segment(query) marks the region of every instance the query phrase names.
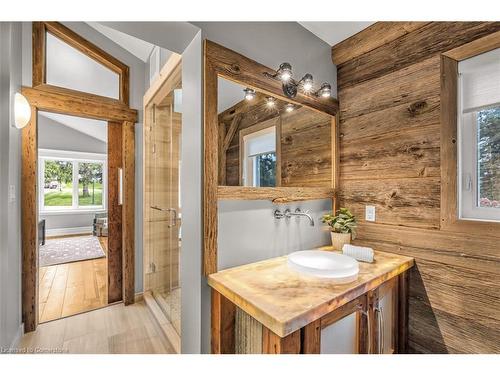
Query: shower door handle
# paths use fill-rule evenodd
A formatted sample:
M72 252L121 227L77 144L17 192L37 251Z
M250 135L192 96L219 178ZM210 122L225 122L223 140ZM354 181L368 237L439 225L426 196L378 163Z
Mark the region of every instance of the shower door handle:
M174 208L170 208L168 209L172 214L173 212L173 216L171 218L171 224L168 225L169 228L175 227L177 223L177 212Z

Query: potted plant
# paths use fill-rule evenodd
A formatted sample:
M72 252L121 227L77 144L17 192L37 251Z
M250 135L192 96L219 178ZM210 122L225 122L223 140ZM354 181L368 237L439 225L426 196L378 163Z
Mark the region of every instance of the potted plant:
M354 237L355 237L357 224L354 215L346 208L340 208L336 215L330 214L326 214L321 218L322 222L328 224L329 228L330 226L333 250L342 250L343 244L349 244Z

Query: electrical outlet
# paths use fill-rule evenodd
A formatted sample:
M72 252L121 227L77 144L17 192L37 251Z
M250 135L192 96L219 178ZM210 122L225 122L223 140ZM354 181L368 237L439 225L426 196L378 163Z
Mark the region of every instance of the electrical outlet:
M370 221L374 222L375 220L375 206L365 206L365 219L366 221Z

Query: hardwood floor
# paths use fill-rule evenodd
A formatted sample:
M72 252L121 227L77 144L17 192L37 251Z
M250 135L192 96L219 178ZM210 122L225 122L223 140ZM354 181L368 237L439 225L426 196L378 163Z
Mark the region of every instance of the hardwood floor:
M23 335L17 350L21 353L40 353L97 354L153 354L157 353L170 354L175 353L173 348L164 335L161 329L143 300L131 305L125 306L121 303L84 313L41 324L37 327L36 331Z
M103 258L67 263L39 268L39 322L45 322L106 306L108 293L107 286L107 257ZM107 237L98 237L102 246L107 256Z

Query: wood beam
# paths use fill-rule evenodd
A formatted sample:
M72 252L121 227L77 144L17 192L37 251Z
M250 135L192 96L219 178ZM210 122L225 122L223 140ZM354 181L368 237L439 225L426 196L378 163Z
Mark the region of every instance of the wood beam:
M211 348L212 354L235 354L235 326L236 306L216 290L212 288L211 291Z
M125 305L133 304L135 300L135 232L134 228L135 224L135 134L134 123L125 121L122 125L122 140L123 190L122 223L123 273L123 298Z
M22 87L22 92L32 106L36 106L39 110L85 117L102 120L121 121L130 121L135 123L137 120L137 111L130 108L119 101L91 94L84 93L72 90L60 88L48 85L41 85L34 88L26 87Z

